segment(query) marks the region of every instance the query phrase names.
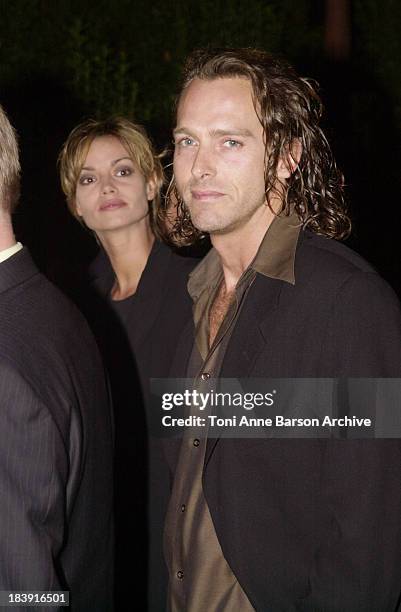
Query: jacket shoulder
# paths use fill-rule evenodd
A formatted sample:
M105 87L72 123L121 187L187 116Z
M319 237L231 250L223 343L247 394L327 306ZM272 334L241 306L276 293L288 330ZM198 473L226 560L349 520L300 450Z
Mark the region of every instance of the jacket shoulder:
M315 234L309 230L305 230L301 234L299 253L306 261L311 260L315 262L320 262L320 266L338 273L346 275L351 274L357 271L376 273L374 267L355 251L339 241Z
M322 288L326 287L334 291L348 285L377 291L390 295L397 300L395 294L388 283L382 278L372 265L356 252L347 246L335 240L320 236L306 230L301 235L297 250L295 266L296 272L296 279L304 283L318 283Z

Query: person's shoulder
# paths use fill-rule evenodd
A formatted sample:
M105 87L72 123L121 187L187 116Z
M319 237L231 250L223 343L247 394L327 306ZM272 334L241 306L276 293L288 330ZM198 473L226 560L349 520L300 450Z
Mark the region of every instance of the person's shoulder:
M32 310L36 311L38 316L42 318L51 316L58 320L59 323L64 323L75 329L77 325L86 327L85 319L73 301L68 297L42 273L38 272L33 283L30 287L26 287L25 292L27 298L35 299L31 304Z
M298 278L307 284L313 283L318 286L323 294L326 290L344 295L353 295L354 303L361 303L366 300L392 303L395 307L399 308L399 301L394 291L369 262L356 252L341 242L317 235L307 230L302 232L298 252L296 266L299 272ZM359 300L355 300L359 295Z
M38 270L34 263L28 260L27 265L20 276L16 273L12 284L0 297L1 306L0 327L0 334L3 336L7 334L15 337L22 335L19 330L23 330L25 338L29 337L32 341L36 336L42 343L55 343L59 340L79 336L84 340L90 337L88 326L83 316L71 300L42 273ZM26 254L25 259L30 255Z
M339 241L315 234L307 229L300 234L299 248L297 251L296 262L314 272L317 275L329 279L333 282L341 283L354 276L368 277L372 276L375 278L383 280L373 266L354 250Z
M58 398L63 397L66 402L59 404L74 406L83 405L82 398L86 397L95 399L100 405L106 397L103 378L103 367L95 340L85 319L73 302L68 298L33 265L30 265L28 273L14 277L12 286L0 295L0 359L25 377L46 401L46 405L51 406L58 410Z
M367 262L363 257L349 247L339 241L316 234L308 230L304 230L301 234L300 246L305 256L315 262L320 264L320 267L346 274L358 271L372 273L376 272L372 265Z

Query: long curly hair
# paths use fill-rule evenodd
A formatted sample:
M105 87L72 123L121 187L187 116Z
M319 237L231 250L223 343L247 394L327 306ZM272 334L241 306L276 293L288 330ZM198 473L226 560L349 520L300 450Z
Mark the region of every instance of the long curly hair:
M237 49L206 49L194 51L188 58L183 69L181 92L195 79L207 80L238 77L248 79L252 85L255 110L263 127L265 139L265 190L267 203L277 186L277 167L280 159L287 159L290 167L295 166L292 153L297 146L302 145L301 156L289 179L281 182L280 194L282 201L281 214L286 215L295 210L303 226L317 233L331 238L344 239L350 234L351 225L344 196L344 181L342 173L338 169L329 144L319 125L323 110L322 102L317 92L317 83L309 79L299 77L291 66L285 61L260 50L249 48ZM194 244L203 234L192 225L189 213L176 187L173 177L167 192L165 201L158 213L159 223L166 225L166 218L174 217L174 221L167 222L169 239L172 243ZM181 96L177 96L177 107Z

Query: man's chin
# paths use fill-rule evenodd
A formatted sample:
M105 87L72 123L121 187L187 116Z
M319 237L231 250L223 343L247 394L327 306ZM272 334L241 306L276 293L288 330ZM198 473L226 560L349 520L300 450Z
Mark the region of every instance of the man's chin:
M201 228L199 227L196 228L203 234L207 234L212 238L218 236L222 236L230 234L232 231L232 227L228 228L226 227L222 228L218 228L214 227L205 226Z
M205 205L200 206L196 204L191 206L187 206L190 214L192 223L197 229L203 233L213 234L215 232L220 232L225 224L216 214L216 210L212 210L212 207Z
M226 227L222 224L215 221L202 219L198 219L194 218L196 219L192 219L192 223L197 229L203 233L207 233L211 235L220 234L226 233Z

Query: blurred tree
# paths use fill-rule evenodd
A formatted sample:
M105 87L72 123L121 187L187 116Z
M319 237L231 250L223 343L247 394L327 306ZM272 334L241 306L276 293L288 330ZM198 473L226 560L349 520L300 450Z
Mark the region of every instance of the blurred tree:
M101 0L97 3L74 0L60 0L56 3L49 0L18 0L12 4L5 0L0 0L0 61L1 65L0 86L5 87L28 77L32 80L37 75L55 78L71 91L71 96L82 104L85 114L100 116L117 113L138 117L159 127L169 122L172 104L182 61L193 48L201 46L259 46L276 52L281 50L290 59L318 55L322 28L310 24L311 0L305 0L295 3L290 0L248 0L247 4L234 0L205 0L200 3L194 0L154 0L150 6L143 0L120 0L115 4Z
M94 40L88 33L88 28L84 26L82 20L78 18L68 25L67 52L65 64L69 78L69 83L73 90L75 97L82 101L89 114L98 117L102 117L110 115L124 115L130 118L134 118L138 86L134 76L132 64L127 58L126 52L121 49L114 51L106 43Z

